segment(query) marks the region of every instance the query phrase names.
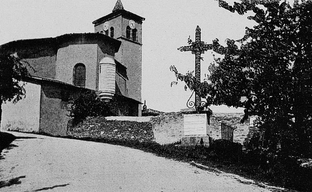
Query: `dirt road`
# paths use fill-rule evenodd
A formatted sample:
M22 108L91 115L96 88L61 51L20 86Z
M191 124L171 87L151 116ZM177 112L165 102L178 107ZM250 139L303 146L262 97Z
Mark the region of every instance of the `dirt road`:
M267 188L263 188L249 183L237 181L244 179L233 175L210 172L197 168L189 164L158 157L152 154L129 148L100 143L49 137L37 135L17 133L12 133L16 136L25 138L15 140L12 144L16 146L9 150L4 150L4 159L0 160L0 181L12 181L16 184L0 188L0 191L12 192L39 191L67 191L71 192L88 191L113 192L117 191L136 192L184 192L232 191L245 192L256 191L271 191Z

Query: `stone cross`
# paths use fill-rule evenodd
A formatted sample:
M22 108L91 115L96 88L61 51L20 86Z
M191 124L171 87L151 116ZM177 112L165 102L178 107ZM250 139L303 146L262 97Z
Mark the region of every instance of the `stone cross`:
M197 26L195 34L195 39L194 43L193 41L189 39L188 44L189 42L189 46L183 46L177 49L181 51L181 52L190 51L193 53L191 54L195 54L195 76L196 80L201 81L201 58L202 60L201 54L204 54L205 51L214 49L212 44L206 44L205 42L201 41L201 28L198 26ZM200 98L197 93L195 96L195 107L196 109L201 106L201 98Z

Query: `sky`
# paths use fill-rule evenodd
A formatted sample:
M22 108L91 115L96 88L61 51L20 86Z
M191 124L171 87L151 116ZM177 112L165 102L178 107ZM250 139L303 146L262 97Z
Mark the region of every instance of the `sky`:
M143 68L142 101L146 100L146 105L150 108L167 112L177 111L186 108L186 103L191 94L191 91L184 91L184 82L180 82L176 85L171 86L171 82L176 80L174 73L169 70L170 65L175 65L181 74L194 70L194 64L195 56L188 52L181 52L176 49L187 44L187 40L189 36L194 40L196 26L199 25L202 31L202 41L209 43L218 38L221 44L225 44L226 38L236 39L240 39L244 34L246 26L253 26L252 21L248 20L246 15L242 16L225 10L219 7L217 0L122 0L123 5L126 10L141 16L146 19L143 23ZM69 33L83 33L94 32L93 21L112 12L112 10L117 0L7 0L1 0L0 5L0 45L14 40L53 37ZM202 79L204 79L209 65L213 60L213 51L207 51L202 56L204 60L201 67L202 75ZM242 109L229 108L225 106L212 106L213 113L221 113L242 112ZM234 0L229 0L230 5Z

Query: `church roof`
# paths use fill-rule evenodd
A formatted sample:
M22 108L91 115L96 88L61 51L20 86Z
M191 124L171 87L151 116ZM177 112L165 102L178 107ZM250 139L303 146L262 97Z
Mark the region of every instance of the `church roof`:
M24 81L31 83L42 84L42 83L57 84L59 86L66 86L70 88L76 89L87 90L92 90L87 88L81 87L79 87L65 82L53 79L47 78L36 76L31 76L29 77L23 78L23 82Z
M94 90L82 87L74 86L76 85L69 84L58 80L46 78L35 76L30 76L32 77L27 77L23 79L25 81L30 83L43 84L47 83L51 84L55 84L58 86L66 86L67 88L83 90L88 91L94 91ZM127 102L142 104L141 102L131 98L123 95L119 93L115 93L114 98L115 96L118 100L122 100L121 99Z
M26 39L14 41L9 42L0 46L0 54L3 53L7 53L5 52L11 51L15 52L17 50L22 49L26 51L27 52L31 52L32 49L39 51L40 47L45 47L45 49L48 49L48 47L52 49L57 50L58 48L68 44L94 44L102 42L104 42L112 46L115 50L117 53L121 44L121 42L120 41L100 33L75 33L71 34L65 34L60 36L54 37L43 38L31 39Z
M117 1L113 10L112 13L111 13L100 18L92 22L95 26L96 25L100 24L106 21L117 17L121 15L122 16L129 19L132 19L138 22L139 23L143 23L141 22L145 20L146 19L142 17L126 10L125 10L121 1L122 0L117 0Z
M121 0L117 0L117 1L113 10L113 12L119 11L120 10L124 10L123 4L122 4Z

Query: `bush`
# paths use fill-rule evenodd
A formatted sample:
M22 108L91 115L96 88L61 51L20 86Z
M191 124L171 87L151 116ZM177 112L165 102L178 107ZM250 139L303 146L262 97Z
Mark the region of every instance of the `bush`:
M245 143L245 149L244 164L251 164L258 167L258 173L262 175L262 177L283 187L292 188L303 191L312 191L312 184L310 181L312 177L312 169L306 168L300 166L300 161L298 161L299 157L295 156L291 156L286 152L279 149L272 150L263 146L263 142L262 135L259 131L253 135L249 141Z
M108 116L112 116L115 115L113 111L113 101L107 102L101 101L99 97L97 95L95 91L88 91L80 94L80 96L75 100L74 101L70 111L70 116L73 117L73 125L76 125L86 119L86 117Z
M218 158L220 158L221 160L238 161L241 159L242 155L242 145L238 143L234 143L230 141L221 139L220 139L212 142L210 147L209 148L213 154L214 153Z

